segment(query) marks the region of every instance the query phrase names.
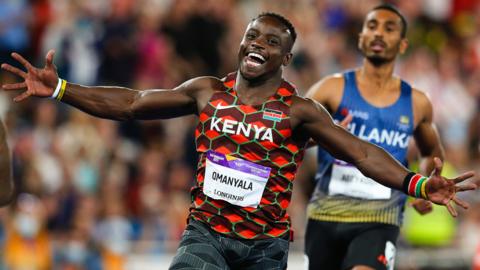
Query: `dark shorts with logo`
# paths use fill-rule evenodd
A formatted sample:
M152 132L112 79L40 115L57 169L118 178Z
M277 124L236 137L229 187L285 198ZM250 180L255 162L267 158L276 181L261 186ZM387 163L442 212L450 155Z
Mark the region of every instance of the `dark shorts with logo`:
M177 252L169 269L193 269L214 270L243 269L247 270L282 269L287 269L287 264L289 243L288 239L277 238L262 240L246 240L236 239L224 236L212 230L205 224L199 221L191 220L184 232Z
M350 269L354 266L361 265L369 266L375 269L393 269L396 242L399 232L399 226L379 223L348 223L320 221L309 219L307 227L305 243L305 251L308 262L308 269L337 270L341 270Z

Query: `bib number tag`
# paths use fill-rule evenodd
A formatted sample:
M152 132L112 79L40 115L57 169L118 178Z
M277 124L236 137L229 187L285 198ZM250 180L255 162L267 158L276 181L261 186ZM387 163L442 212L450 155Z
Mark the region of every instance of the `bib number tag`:
M386 200L391 198L391 189L378 183L372 179L365 176L355 167L348 163L339 160L335 160L333 166L331 180L329 186L329 195L344 195L356 198L372 200Z
M262 166L242 159L223 154L213 151L206 152L206 165L203 192L208 196L215 199L223 200L235 205L243 207L252 207L256 208L260 202L267 182L269 178L271 168Z

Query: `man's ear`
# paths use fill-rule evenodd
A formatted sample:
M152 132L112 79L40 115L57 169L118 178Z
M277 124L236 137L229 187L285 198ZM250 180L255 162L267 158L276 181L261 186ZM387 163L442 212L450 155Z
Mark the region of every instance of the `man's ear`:
M284 57L282 65L285 66L289 65L292 59L293 55L290 51L289 53L287 53Z
M399 52L402 56L405 53L409 45L409 43L407 38L403 38L400 43Z
M361 49L361 44L363 40L363 37L362 32L359 32L358 35L357 43L357 47L360 51Z

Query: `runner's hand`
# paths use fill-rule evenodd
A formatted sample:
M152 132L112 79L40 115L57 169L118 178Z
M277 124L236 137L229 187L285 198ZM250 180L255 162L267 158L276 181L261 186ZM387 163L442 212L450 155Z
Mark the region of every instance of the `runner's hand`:
M438 158L434 158L435 168L429 178L426 184L426 193L429 200L434 203L441 205L445 205L452 216L457 217L457 212L449 201L453 201L457 205L465 209L469 207L468 203L460 199L456 195L456 193L471 190L475 190L478 186L474 183L468 183L460 185L461 182L474 176L474 171L467 172L457 177L452 179L448 179L441 176L441 173L443 165L442 161Z
M414 199L410 204L420 215L424 215L429 213L432 212L433 208L432 206L432 202L422 199Z
M31 96L44 97L51 97L58 83L58 76L56 67L53 63L54 51L50 50L46 56L46 64L44 68L40 69L33 66L25 59L20 54L12 53L11 56L23 65L27 71L27 73L17 68L5 63L1 64L1 68L18 76L22 77L24 81L20 83L6 84L1 86L5 90L18 90L25 89L27 90L14 98L14 101L19 102Z

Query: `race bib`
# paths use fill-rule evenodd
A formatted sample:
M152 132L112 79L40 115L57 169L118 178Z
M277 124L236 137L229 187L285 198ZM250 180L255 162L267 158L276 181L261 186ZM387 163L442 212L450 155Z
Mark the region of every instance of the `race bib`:
M204 194L212 198L226 201L232 204L244 207L252 207L256 208L259 204L261 199L267 182L269 178L271 168L262 166L242 159L219 153L210 150L206 154L206 163L205 176L203 190Z
M331 180L329 186L329 195L344 195L356 198L374 200L386 200L391 198L391 189L378 183L372 179L363 175L357 168L350 164L339 160L335 160L333 166Z

